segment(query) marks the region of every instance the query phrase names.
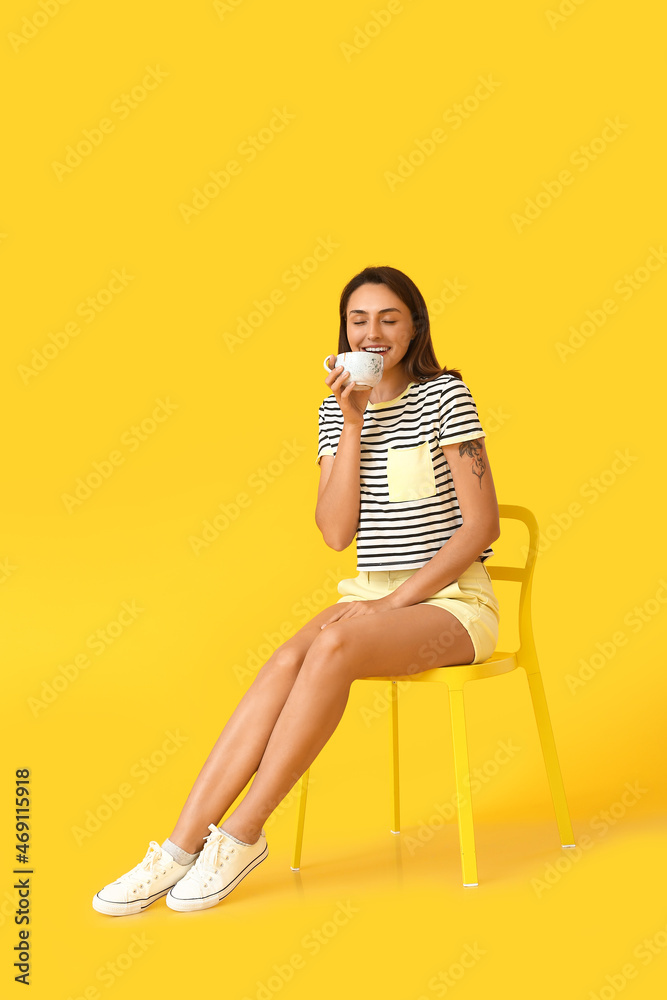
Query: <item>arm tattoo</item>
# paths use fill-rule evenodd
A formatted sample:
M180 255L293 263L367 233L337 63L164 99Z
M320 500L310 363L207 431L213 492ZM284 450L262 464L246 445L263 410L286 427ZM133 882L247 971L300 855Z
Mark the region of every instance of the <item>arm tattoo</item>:
M482 485L482 477L486 469L482 453L482 444L480 439L467 441L460 444L459 449L460 458L467 454L473 458L472 470L473 474L479 477L480 490Z

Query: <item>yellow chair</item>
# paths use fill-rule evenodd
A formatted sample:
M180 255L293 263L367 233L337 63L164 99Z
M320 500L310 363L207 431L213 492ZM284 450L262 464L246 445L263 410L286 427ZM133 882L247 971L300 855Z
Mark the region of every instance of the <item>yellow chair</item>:
M360 680L389 681L393 779L392 784L392 834L400 831L398 741L398 682L433 682L447 684L449 693L458 811L459 836L464 887L478 885L472 806L470 795L470 777L463 688L467 682L505 674L522 667L526 673L562 846L566 848L575 846L568 808L532 632L531 601L533 571L538 550L539 526L533 513L527 508L514 505L499 505L499 517L522 521L529 530L529 550L523 568L491 565L487 567L492 579L514 581L521 584L519 600L519 648L514 652L495 651L488 659L480 663L427 669L416 674L386 677L376 676ZM300 866L309 774L310 768L302 774L297 831L292 870L297 871Z

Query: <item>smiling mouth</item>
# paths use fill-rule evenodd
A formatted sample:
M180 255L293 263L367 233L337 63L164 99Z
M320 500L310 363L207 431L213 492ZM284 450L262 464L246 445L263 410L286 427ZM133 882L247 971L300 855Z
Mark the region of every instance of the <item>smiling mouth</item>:
M363 351L369 353L382 354L387 353L390 348L388 347L383 347L377 346L379 347L366 347L362 348Z

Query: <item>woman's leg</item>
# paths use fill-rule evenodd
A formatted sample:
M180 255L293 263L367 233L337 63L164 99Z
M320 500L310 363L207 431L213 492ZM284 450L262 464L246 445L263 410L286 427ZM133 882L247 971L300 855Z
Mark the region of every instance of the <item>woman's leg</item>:
M246 843L256 842L267 818L313 761L335 730L346 706L352 681L357 678L415 673L432 667L471 662L475 652L469 634L457 619L443 608L423 604L333 622L311 642L294 683L274 726L250 789L222 826L224 830ZM434 664L434 649L440 661Z
M321 634L321 626L330 615L333 606L323 610L274 652L262 667L228 720L196 779L169 839L188 853L200 851L210 823L217 823L247 784L257 769L276 721L294 684L310 644Z

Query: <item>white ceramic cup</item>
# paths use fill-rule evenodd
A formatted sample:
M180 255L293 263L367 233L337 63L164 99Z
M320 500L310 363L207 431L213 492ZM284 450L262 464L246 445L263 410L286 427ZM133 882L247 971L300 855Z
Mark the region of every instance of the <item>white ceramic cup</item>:
M323 366L329 372L341 364L350 374L341 387L346 388L352 380L355 384L352 391L372 388L380 382L383 372L383 355L358 351L354 352L350 351L335 355L335 363L331 369L327 363L333 355L329 355L324 361Z

